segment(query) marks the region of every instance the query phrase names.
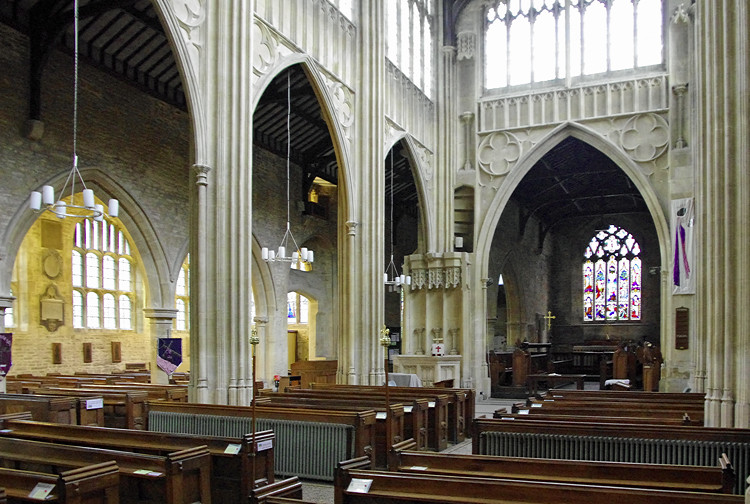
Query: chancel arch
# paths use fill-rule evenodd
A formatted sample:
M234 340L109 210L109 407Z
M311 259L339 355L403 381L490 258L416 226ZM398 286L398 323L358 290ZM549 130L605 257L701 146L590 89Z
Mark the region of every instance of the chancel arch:
M644 176L639 166L623 155L607 140L579 125L570 124L559 127L522 156L500 186L483 223L483 228L496 217L494 233L479 232L479 252L486 255L479 262L487 265L488 277L494 277L492 257L507 256L516 272L522 272L518 282L524 288L518 292L523 311L519 335L531 342L548 342L565 345L581 344L587 340L604 339L659 342L667 325L663 317L665 298L661 268L666 259L669 245L664 214L656 199L654 187ZM620 323L604 322L584 326L582 314L583 284L581 278L582 251L596 230L605 229L612 224L632 231L642 246L643 271L652 271L643 278L644 317L639 323ZM488 293L487 306L496 303L495 293ZM492 334L488 334L488 343L493 344ZM487 236L494 238L490 245L486 240Z

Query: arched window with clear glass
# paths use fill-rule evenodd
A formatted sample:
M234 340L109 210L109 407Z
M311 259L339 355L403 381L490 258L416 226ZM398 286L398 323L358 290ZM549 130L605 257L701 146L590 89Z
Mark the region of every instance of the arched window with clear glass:
M611 224L607 229L599 230L590 240L584 253L583 273L583 322L612 321L640 321L642 311L642 262L640 256L640 246L631 233L620 227Z

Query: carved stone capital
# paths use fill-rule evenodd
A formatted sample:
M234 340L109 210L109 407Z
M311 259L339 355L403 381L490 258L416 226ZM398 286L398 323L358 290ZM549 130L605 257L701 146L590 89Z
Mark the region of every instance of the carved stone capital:
M359 224L357 221L346 221L347 233L350 236L356 236L357 230L357 228Z
M207 178L208 174L211 170L211 167L201 164L194 164L192 167L196 175L197 180L196 181L196 185L206 186L208 183Z

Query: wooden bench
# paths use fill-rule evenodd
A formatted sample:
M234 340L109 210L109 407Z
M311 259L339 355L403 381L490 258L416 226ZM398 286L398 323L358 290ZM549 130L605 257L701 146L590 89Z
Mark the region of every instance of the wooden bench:
M275 433L277 442L275 452L275 473L314 479L332 480L335 466L338 461L362 455L372 456L375 443L375 411L343 411L316 409L295 409L256 405L256 430L272 429ZM167 402L150 402L148 430L164 432L181 432L229 437L239 437L251 431L253 407Z
M142 391L114 390L101 388L97 389L78 388L47 387L38 389L33 393L70 397L79 397L93 395L102 396L103 404L104 427L123 428L144 430L146 426L148 393Z
M527 374L527 389L530 394L536 394L541 383L547 383L548 388L552 388L570 383L575 383L578 390L583 390L584 386L584 382L586 378L586 374Z
M16 468L37 470L41 467L45 467L47 472L57 472L105 462L114 461L118 466L120 478L120 499L122 503L139 502L145 499L168 504L190 504L198 502L207 503L211 500L210 485L210 457L206 445L178 451L162 456L107 449L66 445L6 437L0 437L0 460L14 464Z
M580 461L473 455L458 455L399 450L395 450L390 453L391 462L389 466L394 471L447 475L521 479L592 485L607 485L688 491L732 493L735 483L734 469L724 453L715 467Z
M336 473L335 490L335 504L408 504L412 503L513 504L550 504L565 503L588 504L609 504L614 502L628 504L744 504L744 496L724 494L592 485L585 485L540 481L403 473L339 468ZM370 484L366 492L361 490L363 481Z
M251 434L236 438L182 434L170 434L138 430L86 427L7 419L0 419L0 436L80 446L87 446L130 451L165 456L176 450L182 450L204 445L208 448L211 458L212 500L221 503L239 503L243 496L249 496L253 488L275 483L274 464L275 434L271 431L257 431L254 440ZM254 454L254 442L258 448Z
M454 443L460 442L470 435L469 420L474 417L475 407L475 393L474 389L429 387L389 387L390 398L398 400L417 398L426 398L439 404L444 401L440 396L448 395L446 418L439 421L447 421L448 437ZM357 393L384 396L386 387L380 386L348 385L321 384L313 383L311 389L349 390ZM438 451L447 448L447 442L439 438L440 444Z
M679 420L686 425L703 425L703 408L698 409L679 404L671 404L642 403L634 402L621 404L597 401L592 402L582 401L536 401L527 406L513 406L512 413L520 413L532 416L538 415L576 417L584 416L593 417L603 416L608 417L622 417L624 422L630 417L652 418L658 423L661 419L672 420Z
M732 462L737 475L737 482L734 492L738 494L744 493L747 479L750 474L750 429L697 427L693 426L628 423L624 421L619 423L562 421L548 421L519 419L509 420L478 418L474 420L474 436L472 440L472 454L581 460L596 460L620 462L672 464L683 465L714 465L717 457L724 452Z
M68 424L77 424L77 407L75 398L65 397L59 397L51 395L7 394L0 394L0 413L11 413L29 411L35 420Z
M259 404L277 407L311 409L325 409L357 412L371 410L376 411L375 434L375 443L373 447L373 459L375 467L385 468L387 463L387 454L391 446L405 439L405 423L406 415L404 406L400 403L390 404L390 415L387 415L384 403L377 404L364 398L357 402L347 402L334 399L302 397L295 397L285 394L271 393L257 399ZM411 423L411 412L410 410L408 423ZM387 428L387 424L390 419L390 429ZM390 432L390 439L386 436Z
M143 383L137 382L128 383L119 381L103 385L99 384L86 385L85 388L94 390L99 389L118 391L143 391L147 393L149 400L163 400L179 402L188 402L188 393L187 386L180 385L158 384Z
M446 449L449 441L449 405L451 401L451 394L441 394L426 392L420 394L410 392L400 393L395 391L390 394L390 401L394 403L401 403L423 399L427 399L427 446L431 449L438 451ZM350 386L338 386L330 387L325 384L313 384L314 389L292 389L286 391L296 396L304 395L314 397L324 397L360 400L366 397L385 404L385 394L384 387L371 388L350 388ZM422 390L416 388L412 390Z
M385 412L385 400L379 397L374 398L370 397L365 398L360 395L349 395L323 390L312 390L308 389L290 390L284 393L276 393L267 389L260 391L261 398L270 400L274 404L289 404L294 405L307 403L312 405L321 400L320 405L325 408L340 406L345 409L350 409L354 407L372 409L377 412ZM417 449L427 449L428 445L429 405L427 398L400 401L395 404L403 404L403 433L398 440L393 439L394 443L404 439L413 438L417 441Z
M9 498L11 502L40 501L63 504L115 504L119 502L119 474L116 462L110 461L104 463L85 466L56 474L36 471L30 471L8 468L0 468L0 485L2 489L0 497L0 503L4 503ZM31 497L32 494L40 496L36 498ZM46 497L41 496L46 493Z

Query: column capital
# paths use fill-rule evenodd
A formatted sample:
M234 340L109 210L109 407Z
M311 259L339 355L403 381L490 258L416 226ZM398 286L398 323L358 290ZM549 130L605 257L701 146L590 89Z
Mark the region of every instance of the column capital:
M357 221L346 221L347 233L350 236L356 236L357 230L357 228L359 224Z
M162 319L169 319L170 321L176 318L177 313L177 309L163 308L148 308L144 310L144 316L147 318L159 320Z
M193 164L192 167L196 175L197 179L196 184L204 186L208 184L207 179L208 174L211 170L210 166L202 164Z
M0 296L0 309L4 309L11 308L13 302L16 298L12 296Z
M259 326L265 326L268 322L269 321L268 317L256 317L252 319L254 323Z

